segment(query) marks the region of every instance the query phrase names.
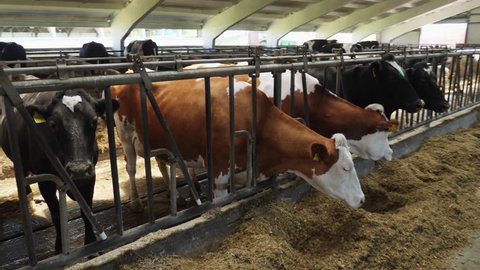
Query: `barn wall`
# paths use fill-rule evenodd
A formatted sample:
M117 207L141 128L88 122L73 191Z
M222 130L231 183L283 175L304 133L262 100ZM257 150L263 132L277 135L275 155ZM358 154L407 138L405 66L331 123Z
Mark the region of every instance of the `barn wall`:
M396 38L391 41L393 45L404 45L415 44L419 44L420 36L420 30L416 30L412 31L402 35L401 36Z
M468 26L467 28L466 43L473 44L480 44L480 9L477 9L471 12L473 13L470 16Z

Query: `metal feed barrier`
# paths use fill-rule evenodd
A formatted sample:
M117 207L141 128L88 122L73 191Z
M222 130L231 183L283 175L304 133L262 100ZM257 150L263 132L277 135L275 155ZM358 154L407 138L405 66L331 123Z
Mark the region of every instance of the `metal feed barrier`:
M275 178L256 183L256 121L253 121L252 132L234 130L234 75L248 74L254 79L260 72L271 72L274 80L274 105L280 106L281 76L285 69L302 72L302 88L306 109L308 109L305 73L308 67L335 67L340 70L349 65L362 64L377 60L384 51L352 54L326 54L318 55L305 52L298 54L263 56L264 51L252 50L244 57L209 59L184 59L177 57L170 61L153 61L143 62L141 57L136 57L109 64L69 65L69 59L59 62L55 60L40 60L51 62L43 67L36 63L33 67L0 69L0 96L4 97L7 118L14 159L19 199L21 207L25 244L28 251L28 266L11 261L0 262L4 268L33 267L40 269L58 268L103 251L109 250L132 241L151 232L177 225L199 216L211 208L222 206L249 196L278 184ZM62 254L38 261L35 251L33 231L25 188L27 184L42 181L47 176L37 176L31 179L23 179L18 146L15 134L15 124L10 121L14 106L20 111L34 133L36 128L30 116L24 109L19 94L43 91L53 91L74 88L103 88L107 101L111 100L109 85L137 83L141 85L141 97L144 137L148 138L146 107L147 101L153 107L159 122L169 139L169 149L150 149L147 138L144 151L146 157L152 157L160 154L168 156L171 164L170 179L171 192L170 197L170 214L166 216L155 216L154 210L151 166L149 158L145 158L148 222L142 225L125 230L120 191L111 102L107 102L107 115L106 119L109 145L109 154L115 214L115 230L109 233L108 238L85 246L69 250L67 234L63 233L64 250ZM205 78L205 89L207 140L207 197L202 199L195 188L173 137L169 131L168 124L163 117L160 107L156 104L151 91L152 82L187 79L192 78ZM391 52L399 59L434 59L433 68L439 84L451 106L448 112L439 114L424 110L416 114L398 113L394 116L402 123L401 129L394 136L449 114L477 104L479 99L479 68L478 57L480 52L475 50L450 51L440 50L400 50ZM229 81L230 126L229 124L230 145L234 145L235 137L244 136L249 140L247 152L249 156L247 178L249 185L241 190L235 187L232 174L229 180L230 195L218 200L213 200L212 157L212 151L210 93L210 77L227 76ZM67 231L66 209L64 199L67 189L78 194L75 186L44 141L39 137L39 142L62 178L52 178L60 191L61 204L62 230ZM178 211L175 193L177 184L175 173L176 165L182 170L186 182L197 206ZM72 77L68 75L73 71L120 69L133 69L135 73L129 74L82 77ZM6 76L21 74L32 74L37 72L57 74L61 78L11 82ZM183 66L200 63L233 63L247 61L249 65L190 70L183 70ZM99 236L103 231L102 226L81 199L79 207L89 213L90 220ZM256 80L252 80L252 119L256 120ZM175 67L172 71L146 73L146 68L154 68L160 65ZM229 153L231 167L229 171L234 171L235 148L231 146ZM293 100L293 92L296 88L295 80L291 80L290 91ZM466 59L463 73L460 64L462 58ZM448 58L453 59L449 63L438 60ZM308 117L302 120L307 126L309 121ZM320 57L329 59L316 61ZM451 73L446 73L446 68L450 69ZM289 111L293 113L293 105Z

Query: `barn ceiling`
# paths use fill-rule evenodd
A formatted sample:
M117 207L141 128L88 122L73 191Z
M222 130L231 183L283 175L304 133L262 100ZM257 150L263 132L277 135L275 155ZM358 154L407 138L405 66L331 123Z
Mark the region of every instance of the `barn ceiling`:
M277 0L125 0L1 0L0 5L0 25L7 27L15 26L20 27L38 26L45 27L88 27L92 28L109 27L115 28L115 36L120 38L134 28L143 28L158 29L163 28L180 29L202 29L206 39L213 39L227 29L268 31L270 45L290 31L316 31L318 37L327 38L339 32L351 32L355 38L360 39L373 33L383 33L390 38L402 33L394 30L399 25L403 25L402 31L410 31L420 27L414 22L419 20L423 23L434 22L455 16L463 18L468 16L470 11L480 6L480 0ZM211 45L207 40L205 46Z

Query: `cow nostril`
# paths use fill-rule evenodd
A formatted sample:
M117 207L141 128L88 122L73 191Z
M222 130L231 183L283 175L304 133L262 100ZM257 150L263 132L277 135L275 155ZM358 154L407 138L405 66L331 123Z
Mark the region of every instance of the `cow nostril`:
M365 196L363 196L360 200L360 205L363 205L365 202Z
M424 100L420 99L417 103L417 105L419 108L423 108L425 105L425 104Z
M70 162L72 163L68 163L65 167L68 173L69 173L73 176L89 176L93 174L93 167L91 163L87 162Z

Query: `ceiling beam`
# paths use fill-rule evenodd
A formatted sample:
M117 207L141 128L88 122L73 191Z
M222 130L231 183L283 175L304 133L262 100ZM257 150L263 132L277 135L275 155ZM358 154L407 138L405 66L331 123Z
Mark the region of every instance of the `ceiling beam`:
M228 8L219 14L213 17L206 22L202 29L202 34L203 46L206 48L212 48L215 43L215 39L219 36L225 31L237 23L259 10L263 8L267 5L275 1L276 0L243 0L238 3Z
M297 12L295 12L285 18L276 20L272 23L267 32L267 46L271 47L275 47L278 45L278 41L284 36L293 30L318 18L347 4L350 0L324 0L317 3L307 5L305 8Z
M413 0L397 0L395 1L382 1L376 4L370 6L366 8L359 9L346 16L341 17L331 22L323 23L317 28L316 33L316 37L319 38L326 39L334 35L339 32L364 21L368 20L377 15L383 13L407 3Z
M422 26L436 22L448 18L457 14L465 12L471 10L480 6L480 0L473 0L469 1L461 1L444 6L441 8L432 11L425 15L416 17L403 23L400 23L381 32L379 36L381 42L389 42L395 38L413 30L417 29Z
M31 0L27 1L9 0L2 0L0 4L0 10L4 11L7 10L32 10L32 8L38 8L39 10L60 11L79 11L98 12L113 11L123 8L123 2L109 3L103 3L93 2L85 3L82 1L73 2L65 1L45 1Z
M139 22L157 7L161 3L165 0L132 0L123 8L119 11L117 15L113 18L111 22L112 46L115 50L124 50L124 40L135 26Z
M65 26L72 27L109 27L108 17L95 17L91 16L71 15L66 15L48 14L48 20L46 19L46 15L38 14L0 14L0 25L5 26L23 26L30 27L28 26L43 27L61 27Z
M438 8L452 3L452 0L433 0L422 5L416 7L410 8L402 12L396 13L382 19L369 23L362 25L354 30L352 33L352 42L355 43L360 41L364 38L372 34L379 33L387 28L397 24L401 22L412 18L426 13L430 11Z

